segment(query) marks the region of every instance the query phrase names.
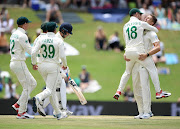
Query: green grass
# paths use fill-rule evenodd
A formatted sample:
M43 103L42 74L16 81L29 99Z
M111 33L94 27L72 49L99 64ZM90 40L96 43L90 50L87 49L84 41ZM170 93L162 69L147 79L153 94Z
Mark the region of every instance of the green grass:
M84 21L84 23L77 24L73 24L73 34L70 39L66 41L76 48L80 51L80 56L68 56L67 58L69 67L71 71L71 77L73 78L77 77L81 70L81 65L86 65L88 70L91 74L92 78L97 80L103 88L101 90L95 93L86 93L85 96L87 100L106 101L116 101L112 99L112 98L119 84L119 81L125 69L125 62L123 58L123 53L116 53L112 51L96 51L94 48L94 33L96 30L97 26L102 25L108 37L116 30L120 33L121 42L124 44L122 33L122 28L124 23L128 21L129 17L126 17L123 23L105 23L98 21L93 21L93 16L88 13L77 13ZM160 64L159 66L169 67L171 71L171 75L161 75L159 76L161 84L161 88L168 91L172 93L172 96L168 98L160 100L155 100L155 91L153 86L151 82L152 101L161 101L176 102L180 96L179 94L180 88L179 86L180 82L179 78L180 74L180 64L174 65L170 65L166 66L165 64ZM180 31L171 31L162 30L157 34L160 38L165 44L165 52L170 53L177 53L180 57L180 41L179 34L180 36ZM32 22L28 31L29 36L32 38L35 34L35 29L41 26L41 21L36 17L36 13L29 9L10 8L12 9L9 9L10 15L14 18L16 23L17 17L22 16L27 16ZM38 72L32 70L31 61L29 57L26 62L26 63L30 71L37 81L38 84L35 90L32 92L31 97L35 95L40 92L42 88L45 84L42 78ZM10 72L15 83L17 80L16 76L11 71L9 67L10 55L0 55L0 66L1 70L5 70ZM69 100L77 100L77 97L73 94L69 94L71 95L67 95ZM17 89L17 93L21 93L23 87L19 86ZM132 82L131 77L127 84L132 86ZM3 97L4 92L0 93L0 97ZM85 48L82 47L83 44L87 44ZM120 97L121 102L124 97Z
M178 117L154 117L150 119L144 120L137 119L133 119L133 116L71 116L67 119L57 120L51 116L46 116L48 117L44 118L41 116L35 116L35 119L16 119L15 116L0 116L0 128L7 129L53 129L103 129L152 129L156 129L154 128L163 129L179 129L180 125L180 118Z

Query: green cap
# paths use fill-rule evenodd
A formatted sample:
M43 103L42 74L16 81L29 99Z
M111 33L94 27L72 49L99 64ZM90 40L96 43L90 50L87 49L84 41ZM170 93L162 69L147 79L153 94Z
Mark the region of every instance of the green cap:
M26 23L31 23L31 21L30 21L25 17L21 17L23 16L20 17L17 19L17 23L18 25L22 25Z
M58 24L57 26L56 22L48 22L47 25L47 31L50 32L54 32L55 29L58 28Z
M141 12L140 11L140 10L136 8L134 8L129 11L129 15L132 16L137 12L140 14L144 14Z
M47 30L47 23L49 22L45 22L41 24L41 28L43 31L44 32L48 31Z

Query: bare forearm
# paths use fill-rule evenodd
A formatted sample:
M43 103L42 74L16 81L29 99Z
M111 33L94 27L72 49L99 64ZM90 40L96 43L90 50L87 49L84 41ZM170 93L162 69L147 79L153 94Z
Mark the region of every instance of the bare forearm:
M153 49L152 49L148 52L150 56L151 55L152 55L160 51L160 46L158 41Z

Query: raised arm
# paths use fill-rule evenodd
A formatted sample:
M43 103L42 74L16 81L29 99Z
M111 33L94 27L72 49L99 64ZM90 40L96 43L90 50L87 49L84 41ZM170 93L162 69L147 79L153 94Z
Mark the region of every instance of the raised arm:
M158 33L158 29L156 27L152 26L145 22L142 22L142 27L145 29L153 31L157 33Z

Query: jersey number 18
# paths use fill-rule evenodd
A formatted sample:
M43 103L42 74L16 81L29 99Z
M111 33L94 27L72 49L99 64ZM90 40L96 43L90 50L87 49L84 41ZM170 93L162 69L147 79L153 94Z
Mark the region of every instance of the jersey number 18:
M131 39L135 39L137 37L137 32L136 31L137 30L137 27L136 26L132 26L131 29L129 27L127 28L126 33L128 34L128 37L130 41ZM131 30L131 31L130 31Z

